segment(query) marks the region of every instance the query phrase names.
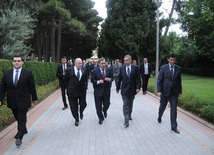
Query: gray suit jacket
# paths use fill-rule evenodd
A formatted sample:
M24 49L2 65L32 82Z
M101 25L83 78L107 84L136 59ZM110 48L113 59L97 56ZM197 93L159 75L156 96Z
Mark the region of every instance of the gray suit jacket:
M181 76L181 67L177 65L174 65L174 70L173 79L171 76L170 67L169 69L169 64L164 64L166 65L161 66L157 82L157 91L162 93L163 96L169 96L172 88L174 95L178 96L182 93Z

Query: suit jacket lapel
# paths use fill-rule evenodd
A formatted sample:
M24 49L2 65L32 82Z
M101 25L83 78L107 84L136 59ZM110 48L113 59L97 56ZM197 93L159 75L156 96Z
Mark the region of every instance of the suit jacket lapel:
M11 69L9 73L9 79L10 77L9 81L12 83L10 84L14 86L13 79L13 69Z

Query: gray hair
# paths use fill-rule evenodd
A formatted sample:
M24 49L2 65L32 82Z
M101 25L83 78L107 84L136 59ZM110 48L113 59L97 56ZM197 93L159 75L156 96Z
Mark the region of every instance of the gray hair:
M129 60L132 60L132 57L129 55L125 55L124 58L127 58L128 56Z
M100 58L98 61L99 64L100 62L101 61L105 61L105 58Z

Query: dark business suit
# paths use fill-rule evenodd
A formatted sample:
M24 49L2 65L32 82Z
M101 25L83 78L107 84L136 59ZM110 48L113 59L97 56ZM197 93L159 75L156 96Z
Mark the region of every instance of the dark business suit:
M64 105L64 107L68 107L67 103L66 102L65 90L67 86L66 82L64 81L63 68L62 64L60 64L57 69L56 75L59 79L59 84L61 88L62 98ZM71 65L69 64L67 64L67 69L71 67Z
M86 102L86 95L87 81L88 73L87 75L87 70L84 68L81 69L82 75L80 80L78 79L76 74L75 73L74 67L70 67L70 68L66 70L65 79L64 77L66 84L67 82L67 93L70 106L72 114L75 120L76 121L78 122L79 121L78 106L79 104L80 106L80 114L82 114L87 105ZM79 103L78 101L79 99Z
M18 139L22 140L23 136L23 135L27 133L26 122L27 120L26 115L28 110L31 106L31 94L32 96L32 100L35 101L37 100L37 96L36 91L34 79L32 72L32 71L22 68L21 71L18 81L17 85L15 86L13 82L13 69L8 70L4 73L0 87L0 101L2 101L5 94L7 91L7 106L12 109L14 116L18 123L18 132L15 138Z
M112 71L107 67L104 69L105 77L110 78L111 78L111 81L104 81L104 83L100 84L97 83L97 81L102 80L104 80L103 77L100 67L98 67L93 70L93 71L91 80L94 86L94 94L96 109L99 120L103 121L104 119L103 114L107 113L107 111L110 105L110 96L111 82L112 82L114 78L113 77Z
M139 70L138 66L134 65L131 65L131 73L130 78L128 77L126 69L126 67L125 65L120 68L120 73L116 89L117 90L121 89L121 93L123 101L123 110L125 121L125 123L128 123L132 112L133 105L133 101L135 97L136 93L136 89L140 89L141 85L140 73ZM122 81L122 85L121 83Z
M171 68L170 68L169 64L168 64L161 66L161 67L158 78L157 85L157 91L162 93L162 95L160 101L159 114L159 118L160 120L165 110L165 109L169 98L170 100L170 107L171 129L177 129L177 120L176 122L177 114L177 103L179 94L183 93L182 92L181 77L181 67L176 65L174 65L174 69L173 78L171 75L171 71L170 73Z
M147 91L148 81L150 77L150 76L152 73L152 67L151 63L148 63L148 74L145 74L145 70L144 63L141 63L140 68L140 72L143 82L142 90L143 89L142 91L145 92Z

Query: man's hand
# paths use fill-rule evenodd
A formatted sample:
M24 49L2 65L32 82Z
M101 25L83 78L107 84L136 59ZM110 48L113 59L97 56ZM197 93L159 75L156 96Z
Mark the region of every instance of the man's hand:
M110 81L110 78L106 77L105 80L106 81Z
M181 97L181 95L180 93L178 97Z
M99 80L100 85L101 84L104 83L104 80Z
M139 93L140 89L136 89L136 93Z
M37 99L36 101L33 101L34 106L35 105L39 104L38 103Z
M63 77L65 74L66 73L63 73Z
M162 94L163 93L159 92L157 94L160 98Z
M117 93L119 93L119 90L116 90Z

